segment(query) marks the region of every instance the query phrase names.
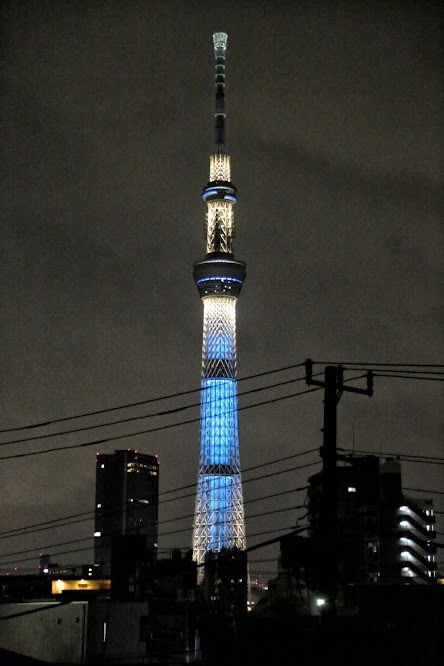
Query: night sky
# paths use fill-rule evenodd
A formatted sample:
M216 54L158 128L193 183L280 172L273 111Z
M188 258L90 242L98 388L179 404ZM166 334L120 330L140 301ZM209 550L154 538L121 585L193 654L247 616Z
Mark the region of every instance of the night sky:
M4 124L2 194L2 428L12 428L199 388L203 310L192 276L192 264L205 252L202 188L206 183L213 136L213 31L227 31L227 150L232 160L232 179L237 188L235 257L247 261L247 278L238 305L238 377L300 363L308 357L329 362L442 364L442 259L440 131L441 100L439 2L201 2L160 0L123 2L3 2L2 116ZM161 493L197 481L200 427L198 423L73 450L0 461L1 532L94 509L95 453L130 447L159 456ZM376 377L374 398L344 393L339 406L338 446L360 450L443 456L442 383ZM322 391L239 412L242 468L265 464L254 476L320 459L314 454L270 467L267 463L322 444ZM0 559L0 571L38 566L38 551L53 552L55 562L91 562L92 550L58 554L92 544L93 522L82 523L0 542L0 556L29 548L29 553ZM176 414L62 437L0 447L0 457L93 440L198 417L196 408ZM198 394L33 431L3 433L1 442L199 402ZM191 518L164 524L167 519L193 513L194 497L160 505L160 531L185 530L159 538L159 548L191 545ZM245 501L303 485L316 466L244 485ZM276 535L266 531L293 526L304 512L296 509L247 520L248 546ZM442 466L404 463L404 486L442 490ZM303 492L245 504L246 515L300 505ZM306 389L304 381L239 399L244 405ZM238 385L243 390L303 376L302 367ZM91 540L59 548L52 544L86 537ZM271 549L255 552L255 560L276 555ZM434 495L437 509L444 510L444 496ZM261 563L262 571L274 569L272 563ZM437 529L444 533L442 514Z

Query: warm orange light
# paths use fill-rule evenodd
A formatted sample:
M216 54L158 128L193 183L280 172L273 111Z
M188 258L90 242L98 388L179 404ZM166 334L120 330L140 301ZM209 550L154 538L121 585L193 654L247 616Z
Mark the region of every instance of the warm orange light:
M59 579L56 581L52 581L52 585L51 594L59 594L63 591L80 591L78 592L94 590L109 590L111 586L111 582L110 579L89 579L73 580L65 579L63 580Z

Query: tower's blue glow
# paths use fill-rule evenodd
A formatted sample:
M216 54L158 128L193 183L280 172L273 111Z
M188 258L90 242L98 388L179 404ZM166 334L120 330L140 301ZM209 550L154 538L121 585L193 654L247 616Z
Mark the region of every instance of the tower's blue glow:
M212 550L217 553L222 548L233 547L233 536L230 532L229 525L233 518L232 506L237 496L239 488L236 475L230 476L212 475L208 474L199 478L198 493L206 497L207 526L206 524L206 551Z
M214 465L225 465L235 467L239 465L238 454L238 436L237 413L236 380L232 379L203 379L202 384L201 413L202 422L201 433L201 456L200 463L203 467ZM222 355L222 349L217 352Z
M230 158L225 151L224 71L227 37L223 32L213 35L216 63L215 151L210 157L210 179L202 194L207 206L206 227L206 254L204 259L194 264L194 276L204 307L201 388L201 420L199 469L193 537L193 557L198 563L203 562L207 551L219 552L222 548L245 548L245 536L238 435L236 368L236 304L245 276L245 264L234 259L232 248L234 233L234 208L236 188L231 182Z

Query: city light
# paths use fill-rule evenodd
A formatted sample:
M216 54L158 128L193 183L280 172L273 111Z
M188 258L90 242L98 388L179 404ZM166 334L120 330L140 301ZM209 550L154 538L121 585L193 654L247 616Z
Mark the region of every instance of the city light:
M224 181L228 182L231 180L230 163L230 156L225 154L214 154L210 156L210 182L219 181Z

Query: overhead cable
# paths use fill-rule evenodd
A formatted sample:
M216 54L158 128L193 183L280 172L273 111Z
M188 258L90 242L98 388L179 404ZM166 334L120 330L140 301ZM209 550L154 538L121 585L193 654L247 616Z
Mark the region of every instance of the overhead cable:
M36 428L43 427L66 421L83 418L115 411L134 407L192 394L204 390L201 387L192 389L135 402L127 403L109 408L87 412L51 420L10 428L0 429L0 433L3 433ZM273 374L300 367L305 363L298 363L246 376L238 378L237 383Z
M0 447L8 445L46 439L101 428L118 425L139 420L142 420L167 416L201 406L200 401L195 403L153 413L140 415L103 423L95 424L52 433L47 433L42 435L0 442ZM305 380L305 374L304 376L284 381L269 385L248 390L237 394L238 397L276 388L296 382ZM208 405L214 403L220 402L222 398L216 398L205 403ZM312 376L317 376L323 373L317 373ZM207 390L208 387L202 390Z
M85 521L92 520L95 516L95 510L91 511L65 516L40 523L30 525L3 532L0 532L0 539L22 536L49 529L63 527ZM263 463L245 468L242 473L244 475L251 471L290 460L299 457L319 451L315 448ZM243 485L253 481L305 468L308 465L304 464L275 472L271 472L248 479L243 478ZM197 487L197 483L193 483L159 493L159 497ZM115 513L120 513L120 510L127 502L111 506L107 515L112 515ZM180 495L171 499L171 501L184 499L189 496ZM311 466L317 464L321 464L319 460L308 464ZM169 500L164 499L159 502L160 504ZM81 520L70 520L79 518ZM305 485L302 489L306 489Z
M193 423L200 422L201 416L172 424L168 424L130 433L119 435L81 443L48 448L36 451L32 451L0 457L0 460L4 460L21 458L66 450L95 446L109 442L123 439L149 433L161 431ZM317 387L299 392L266 400L250 405L239 407L235 410L229 410L222 414L227 414L233 411L241 411L257 407L282 401L288 399L321 390Z

